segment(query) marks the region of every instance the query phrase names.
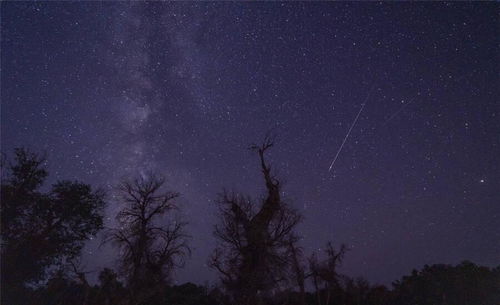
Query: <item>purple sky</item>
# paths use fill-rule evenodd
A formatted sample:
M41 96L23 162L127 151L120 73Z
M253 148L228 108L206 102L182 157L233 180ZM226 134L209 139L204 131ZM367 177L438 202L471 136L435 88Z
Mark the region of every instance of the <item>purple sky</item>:
M347 275L364 276L372 282L388 283L428 263L457 263L466 259L489 266L498 265L500 249L500 116L498 98L498 4L491 2L467 3L295 3L219 3L25 2L1 2L1 150L8 153L20 145L48 153L50 183L58 179L76 179L107 189L121 178L153 169L167 176L169 188L183 193L180 201L192 236L193 256L175 279L202 283L215 279L215 275L205 264L215 242L211 232L216 222L214 200L222 188L234 189L258 197L263 187L256 158L245 147L260 140L268 129L279 135L277 145L270 158L285 184L285 197L306 216L299 228L307 254L317 250L329 240L351 246L342 269ZM87 244L84 255L89 271L112 265L115 251L108 247L98 248L100 237ZM329 167L364 100L366 104L330 172ZM118 206L110 194L106 225L112 225Z

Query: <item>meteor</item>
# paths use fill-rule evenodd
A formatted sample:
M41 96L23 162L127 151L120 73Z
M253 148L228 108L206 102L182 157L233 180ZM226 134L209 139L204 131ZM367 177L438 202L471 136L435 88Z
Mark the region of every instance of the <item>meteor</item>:
M337 152L329 168L329 171L331 171L339 155L343 148L343 147L347 140L351 132L364 108L367 102L373 88L373 85L372 87L368 93L367 98L366 96L365 100L357 114L355 118L342 142L340 147Z
M383 125L385 125L395 117L410 104L413 102L413 99L410 99L409 102L405 103L401 108L400 106L400 109L394 113L385 121Z

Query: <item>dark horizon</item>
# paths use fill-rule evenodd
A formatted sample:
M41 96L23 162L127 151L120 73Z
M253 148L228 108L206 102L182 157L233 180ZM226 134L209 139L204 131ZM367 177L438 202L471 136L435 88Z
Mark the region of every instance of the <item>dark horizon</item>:
M187 221L193 252L184 269L176 271L175 282L216 282L216 273L205 264L215 245L213 226L217 223L214 200L225 187L258 198L264 190L257 157L246 149L270 131L278 136L269 160L284 183L284 197L305 216L297 231L307 254L322 248L327 241L350 246L340 271L351 276L363 276L373 283L389 284L425 264L457 264L465 260L491 267L499 266L500 203L500 128L498 94L498 4L494 3L213 3L3 2L1 40L1 151L10 156L15 147L26 147L38 152L47 152L48 185L60 179L78 180L109 191L122 178L153 170L166 176L168 189L182 193L178 202ZM117 251L107 245L99 249L100 236L87 243L82 255L94 281L100 268L113 266ZM105 226L113 226L118 207L109 195Z

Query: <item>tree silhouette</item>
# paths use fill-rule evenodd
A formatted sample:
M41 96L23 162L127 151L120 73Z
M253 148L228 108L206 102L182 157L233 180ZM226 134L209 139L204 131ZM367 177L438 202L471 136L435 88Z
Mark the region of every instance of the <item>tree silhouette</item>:
M219 242L219 246L215 250L210 262L211 266L219 272L223 284L237 304L259 304L266 292L273 288L280 282L286 279L286 272L290 265L288 241L301 217L281 199L281 184L271 172L271 168L265 160L265 154L273 145L273 141L267 136L261 146L254 145L250 148L258 154L267 192L258 210L250 197L244 197L238 194L225 192L221 195L218 201L220 216L220 224L216 225L214 233Z
M340 289L340 283L341 277L337 270L338 267L342 261L347 249L346 245L342 244L339 250L335 250L332 243L328 242L324 251L327 256L325 260L319 261L316 255L313 253L309 259L309 266L313 283L317 297L318 305L329 305L331 298L335 291Z
M420 271L414 270L410 276L405 276L401 280L394 283L394 304L428 304L445 305L449 304L460 305L472 304L493 305L497 304L500 299L500 267L493 269L479 266L467 261L465 261L456 266L445 265L441 264L429 266L427 265Z
M123 284L118 280L118 275L113 270L108 268L104 268L100 273L98 278L99 280L99 290L97 295L98 303L104 305L109 305L120 304L124 294L123 288Z
M4 177L1 188L1 214L2 219L1 224L2 258L1 263L2 297L3 303L21 303L21 299L27 296L24 292L26 284L37 282L45 278L47 268L56 264L62 264L65 260L77 257L80 253L85 240L96 234L102 227L102 215L104 204L104 194L101 190L93 191L89 185L78 182L62 181L55 183L47 193L42 193L40 189L48 174L44 166L46 160L37 154L24 149L15 149L14 163L4 163L2 170Z
M265 158L267 152L274 144L268 137L263 144L251 148L258 154L266 191L260 203L256 204L250 197L224 191L219 198L220 221L213 230L219 243L210 260L211 265L219 273L223 289L206 287L190 283L172 286L169 281L175 268L183 265L186 256L190 254L184 223L175 217L177 193L164 190L164 179L152 174L119 184L119 199L124 208L117 214L118 228L107 230L104 241L114 243L119 249L120 270L126 281L122 285L115 271L106 268L99 274L97 285L88 280L81 264L79 255L84 242L102 227L103 193L79 182L59 181L47 191L40 190L47 176L44 158L25 149L16 149L13 164L2 159L1 214L2 267L1 274L2 304L67 305L165 305L169 304L188 305L236 304L241 305L285 304L294 305L431 305L497 305L500 298L500 267L492 268L479 266L467 261L455 266L441 264L424 267L393 283L392 291L381 285L372 286L362 278L353 279L337 272L347 250L345 245L335 248L330 242L326 245L323 258L313 253L307 262L294 228L301 218L281 197L282 187ZM310 278L314 291L307 291L306 282Z
M118 187L124 207L117 216L119 227L108 231L104 242L111 242L118 246L121 251L120 264L121 270L126 278L132 304L140 304L153 295L168 282L174 268L183 266L185 257L190 254L190 249L186 242L188 237L184 231L186 223L175 219L166 219L177 207L173 200L180 196L177 192L163 191L164 179L154 174L145 177L138 178L131 181L124 181Z
M304 258L303 249L297 245L298 239L293 236L291 236L288 241L288 245L290 257L291 267L291 274L292 282L299 287L299 305L306 305L306 289L305 291L306 280L310 275L306 269L307 268L304 262Z

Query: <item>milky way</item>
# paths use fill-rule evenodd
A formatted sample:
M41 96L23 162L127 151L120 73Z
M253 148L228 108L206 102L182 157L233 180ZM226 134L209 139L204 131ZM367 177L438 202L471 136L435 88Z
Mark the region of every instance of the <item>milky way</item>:
M119 206L113 201L112 188L120 179L153 170L165 174L170 188L183 194L180 202L192 236L193 256L175 279L202 283L215 277L205 263L216 242L211 233L215 220L214 198L224 188L238 190L258 197L263 188L256 158L247 148L271 130L278 136L276 146L270 157L284 184L285 197L306 216L299 228L307 254L317 250L329 240L351 246L342 271L352 276L361 275L375 282L388 283L427 263L457 263L465 258L484 265L498 265L500 224L499 185L500 127L498 97L498 6L494 3L225 3L31 2L2 2L1 35L1 111L2 151L9 154L14 147L25 146L37 151L46 151L51 182L60 179L78 179L109 191L106 226L112 226ZM115 250L106 246L99 248L100 237L89 242L83 254L89 271L112 265ZM331 173L325 170L372 86L374 90Z

